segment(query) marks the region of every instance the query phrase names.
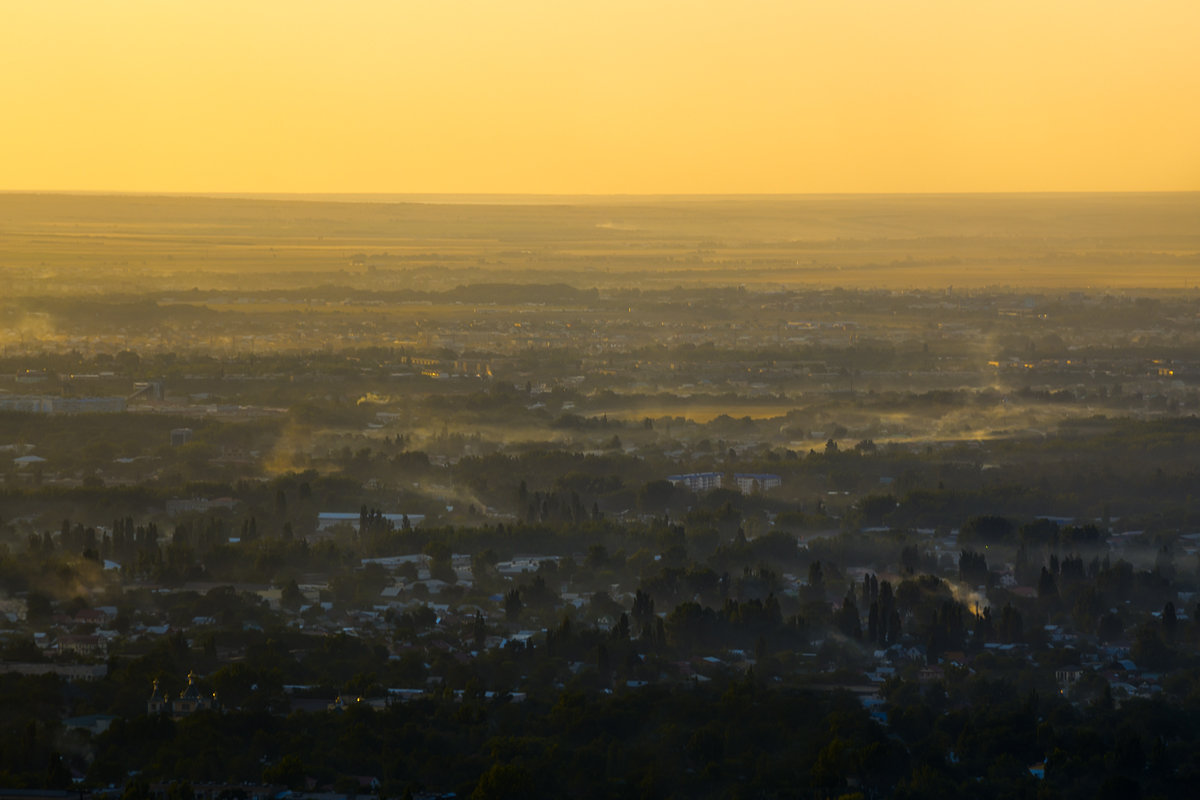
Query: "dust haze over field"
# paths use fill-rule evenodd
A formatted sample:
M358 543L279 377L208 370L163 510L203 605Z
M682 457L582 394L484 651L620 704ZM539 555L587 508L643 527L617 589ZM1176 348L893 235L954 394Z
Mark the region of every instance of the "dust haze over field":
M292 289L329 283L367 289L441 290L482 281L562 283L578 288L744 285L764 288L827 287L892 289L1008 287L1015 290L1054 288L1180 288L1195 286L1200 260L1200 194L1123 194L656 197L422 197L420 203L401 197L323 199L0 194L0 272L10 295L201 289Z
M1200 194L1150 194L715 196L191 196L0 194L0 347L22 368L38 368L37 353L77 353L104 360L123 350L163 359L179 354L229 360L218 376L185 372L190 394L283 409L310 393L360 405L360 415L401 413L410 436L440 457L534 445L588 449L613 438L573 419L690 421L674 430L687 443L712 438L801 449L822 446L830 434L898 443L1044 436L1065 421L1130 401L1110 398L1113 383L1169 396L1177 411L1189 407L1178 387L1197 339L1193 305L1200 268ZM490 416L419 398L463 395L492 380L573 393ZM286 426L269 459L271 470L301 469L315 449L328 453L327 420ZM327 375L294 373L293 359L319 351L346 358ZM89 384L64 379L64 391L89 392ZM240 374L236 392L223 372ZM741 430L720 420L748 420Z

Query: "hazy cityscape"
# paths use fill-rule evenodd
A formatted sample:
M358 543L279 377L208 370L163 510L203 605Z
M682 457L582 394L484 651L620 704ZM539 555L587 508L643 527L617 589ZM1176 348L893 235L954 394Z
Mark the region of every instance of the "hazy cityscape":
M1200 438L1200 237L1195 196L980 197L726 200L489 204L7 195L0 309L0 434L5 738L0 746L7 783L121 797L570 796L923 796L986 778L978 796L1096 796L1120 790L1177 796L1195 768L1200 510L1194 496ZM1142 268L1158 270L1167 291L1124 286ZM1071 286L1072 265L1095 263L1094 284ZM1029 263L1021 288L998 280Z
M104 2L6 3L0 24L0 766L0 800L949 800L1163 800L1194 797L1200 781L1200 147L1200 4L956 0L732 3L659 0Z

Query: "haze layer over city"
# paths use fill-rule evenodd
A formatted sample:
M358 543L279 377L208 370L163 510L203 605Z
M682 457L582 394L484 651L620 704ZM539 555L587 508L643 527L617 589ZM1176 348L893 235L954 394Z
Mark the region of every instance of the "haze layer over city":
M122 0L97 6L21 5L0 26L0 95L12 98L0 155L0 795L45 800L340 800L364 797L1188 798L1200 774L1200 166L1195 4L1165 1L1132 14L1119 3L799 3L545 2L168 4Z

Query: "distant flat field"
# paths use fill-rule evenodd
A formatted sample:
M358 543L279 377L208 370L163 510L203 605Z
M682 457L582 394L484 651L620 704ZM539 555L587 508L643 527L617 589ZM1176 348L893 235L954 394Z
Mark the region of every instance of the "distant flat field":
M365 288L443 289L478 281L561 282L580 287L660 287L740 284L758 287L830 287L898 289L944 287L1179 289L1200 284L1200 193L1136 194L538 198L347 197L343 198L124 196L0 193L0 274L9 295L203 289L254 290L333 284Z

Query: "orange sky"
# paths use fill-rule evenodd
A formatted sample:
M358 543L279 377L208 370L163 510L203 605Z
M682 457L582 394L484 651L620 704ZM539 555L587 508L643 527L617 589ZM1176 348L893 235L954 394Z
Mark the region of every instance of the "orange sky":
M45 0L5 3L0 14L0 189L206 192L345 192L689 193L1200 190L1200 3L1195 0L1002 0L608 0L345 0L336 3L299 0Z

